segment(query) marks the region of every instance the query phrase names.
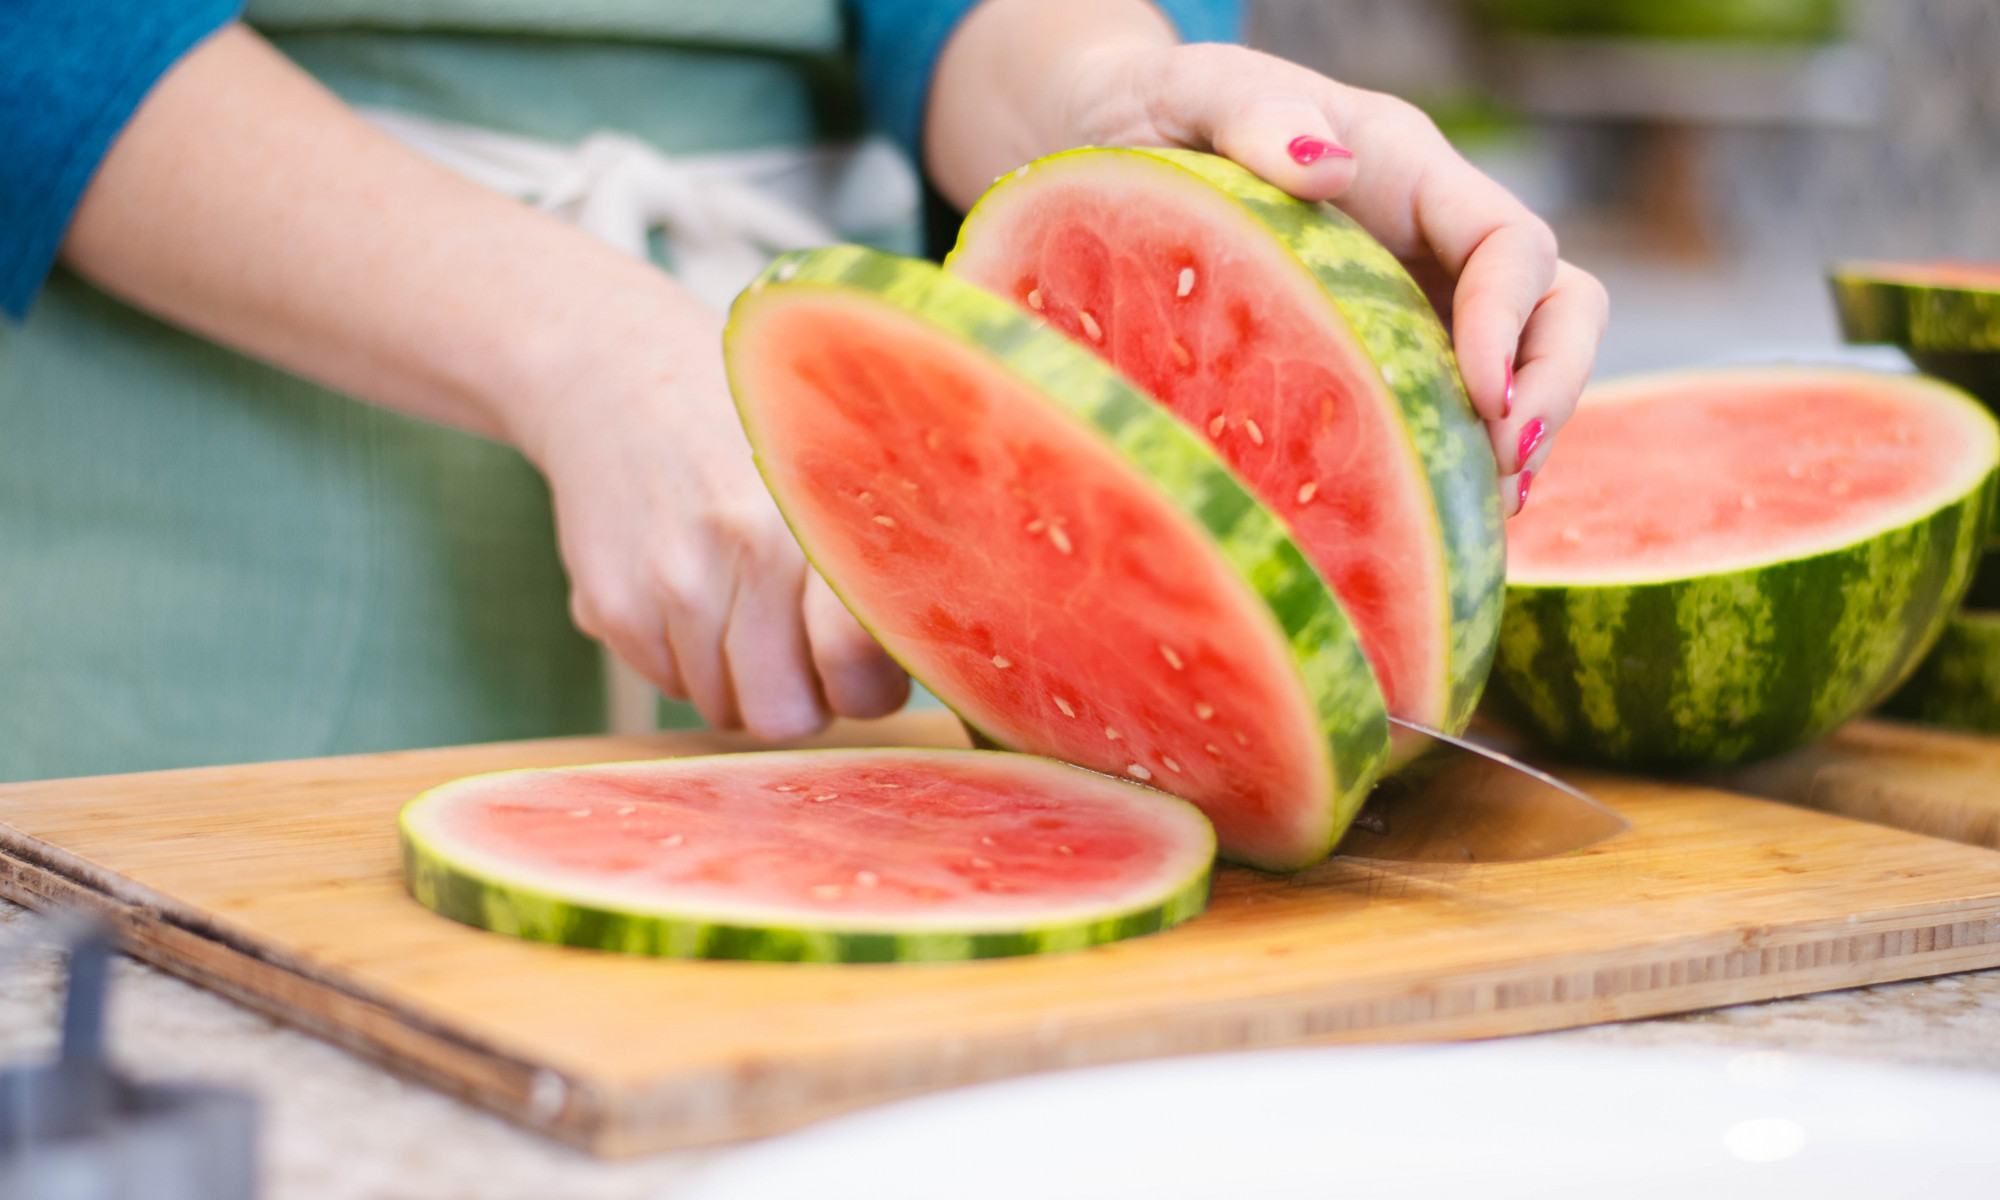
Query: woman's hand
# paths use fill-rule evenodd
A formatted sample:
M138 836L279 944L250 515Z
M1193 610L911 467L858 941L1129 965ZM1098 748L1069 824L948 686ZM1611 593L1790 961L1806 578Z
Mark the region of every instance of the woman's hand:
M1476 410L1486 419L1500 472L1504 513L1514 514L1589 377L1609 305L1597 280L1558 258L1555 236L1543 221L1457 153L1422 112L1394 97L1344 86L1296 64L1233 45L1179 45L1167 20L1143 0L986 0L963 21L940 61L925 128L927 165L949 199L967 206L991 180L1029 159L1076 145L1178 145L1223 154L1298 198L1333 201L1402 258L1450 324L1462 377Z
M719 320L662 273L544 214L460 179L389 140L248 30L230 26L191 52L160 81L103 160L78 210L62 252L71 266L109 291L180 325L366 400L516 444L550 481L576 620L672 697L692 699L710 724L782 739L819 729L831 714L881 716L903 704L909 681L808 568L755 470L723 374Z

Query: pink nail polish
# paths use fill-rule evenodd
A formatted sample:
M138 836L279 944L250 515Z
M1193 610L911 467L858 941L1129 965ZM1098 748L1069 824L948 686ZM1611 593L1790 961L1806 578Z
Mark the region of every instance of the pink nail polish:
M1513 358L1510 356L1505 359L1504 370L1505 385L1504 386L1502 420L1510 416L1515 393Z
M1287 147L1289 155L1300 165L1310 165L1324 158L1353 158L1352 153L1346 149L1323 139L1307 135L1302 135L1292 140Z
M1535 418L1523 427L1519 440L1517 462L1524 468L1543 439L1545 430L1543 419Z
M1530 470L1524 469L1519 472L1519 485L1518 490L1517 513L1525 507L1534 473Z

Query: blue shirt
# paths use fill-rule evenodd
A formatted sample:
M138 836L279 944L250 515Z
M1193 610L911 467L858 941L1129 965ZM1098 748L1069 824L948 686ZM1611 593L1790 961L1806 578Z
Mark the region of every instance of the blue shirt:
M51 268L79 201L104 154L157 80L190 49L239 14L243 0L8 0L0 21L0 239L0 313L22 320ZM932 67L952 31L978 0L846 0L854 21L863 93L873 121L916 157ZM1239 36L1240 0L1154 0L1187 41L1235 41Z

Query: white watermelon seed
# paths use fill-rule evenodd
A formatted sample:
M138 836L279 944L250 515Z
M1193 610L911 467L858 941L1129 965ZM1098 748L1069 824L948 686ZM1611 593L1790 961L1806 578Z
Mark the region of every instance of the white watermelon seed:
M1028 522L1024 528L1026 532L1032 535L1039 534L1045 529L1046 523L1041 519L1037 518Z
M1206 743L1204 747L1207 752L1212 756L1218 758L1222 758L1222 751L1213 743Z
M1059 525L1050 527L1048 534L1051 543L1062 553L1068 556L1072 551L1072 543Z
M1219 438L1226 428L1226 417L1221 414L1216 414L1209 422L1207 428L1211 438Z
M1122 734L1114 728L1107 725L1104 729L1104 733L1108 740L1122 740Z
M1561 540L1566 543L1572 544L1579 543L1582 539L1582 535L1580 531L1574 527L1569 527L1564 529L1561 535Z
M897 527L897 522L891 517L884 515L877 515L872 518L875 523L884 527L893 529Z
M1317 484L1313 481L1308 481L1299 487L1296 494L1297 503L1301 505L1309 503L1316 496Z
M979 869L988 869L992 868L994 864L989 860L979 857L974 857L969 860L972 867Z
M812 796L809 799L815 802L823 802L838 798L838 793L831 792Z
M1169 350L1177 364L1184 368L1192 365L1192 356L1185 346L1177 340L1169 340Z
M1067 717L1074 718L1076 714L1070 704L1059 696L1053 697L1056 707Z
M799 790L798 785L786 784L776 785L775 790L782 792L791 792Z
M982 844L990 846L998 844L989 836L983 836L980 839Z
M1172 647L1164 643L1160 643L1158 647L1159 652L1172 669L1178 671L1184 669L1184 662Z
M632 806L622 806L615 810L615 815L620 816L629 816L637 810Z
M657 844L667 847L673 847L681 845L684 840L683 835L675 834L663 838L657 839Z
M1214 715L1215 711L1212 706L1204 702L1197 702L1193 708L1195 715L1202 721L1210 720Z
M879 882L879 876L871 871L864 870L856 872L855 882L862 887L875 887Z
M874 499L873 493L865 490L857 493L857 500L864 504L872 503Z
M1181 773L1181 767L1172 757L1162 755L1162 763L1171 771L1175 773Z
M838 885L824 884L814 886L810 889L811 893L815 898L828 900L840 898L844 890Z
M1071 847L1064 845L1060 845L1056 847L1058 852L1065 855L1071 855L1074 853Z
M900 485L904 490L911 491L917 491L919 486L916 482L906 479L899 481Z
M1027 295L1026 300L1031 309L1041 312L1044 308L1043 296L1039 289L1033 289Z
M592 810L588 808L570 810L569 816L578 818L590 816Z
M1103 336L1101 328L1096 320L1088 310L1078 309L1079 320L1086 335L1094 342L1102 342Z
M1010 668L1012 664L1010 660L1000 655L994 655L991 659L992 664L997 668L1004 670Z
M1182 298L1189 296L1195 286L1196 276L1192 267L1183 267L1180 271L1177 278L1176 295Z
M1255 445L1262 446L1264 442L1264 437L1260 427L1254 420L1246 418L1244 424L1246 431Z
M1246 736L1240 732L1233 732L1233 736L1240 746L1248 747L1249 742Z
M1126 772L1133 777L1141 781L1148 781L1153 777L1151 771L1139 763L1131 763L1126 768Z

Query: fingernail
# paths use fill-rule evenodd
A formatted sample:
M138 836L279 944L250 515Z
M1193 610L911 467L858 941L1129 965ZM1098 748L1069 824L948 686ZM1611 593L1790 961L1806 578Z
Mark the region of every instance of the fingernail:
M1346 149L1323 139L1307 135L1302 135L1292 140L1287 147L1290 156L1301 165L1310 165L1324 158L1353 158L1352 153Z
M1543 420L1535 417L1522 430L1519 441L1517 463L1524 468L1543 439L1545 428Z
M1534 473L1530 470L1524 469L1519 472L1519 485L1518 492L1517 513L1525 507Z
M1504 386L1502 420L1510 416L1515 393L1514 373L1512 356L1508 356L1505 361L1504 368L1505 385Z

